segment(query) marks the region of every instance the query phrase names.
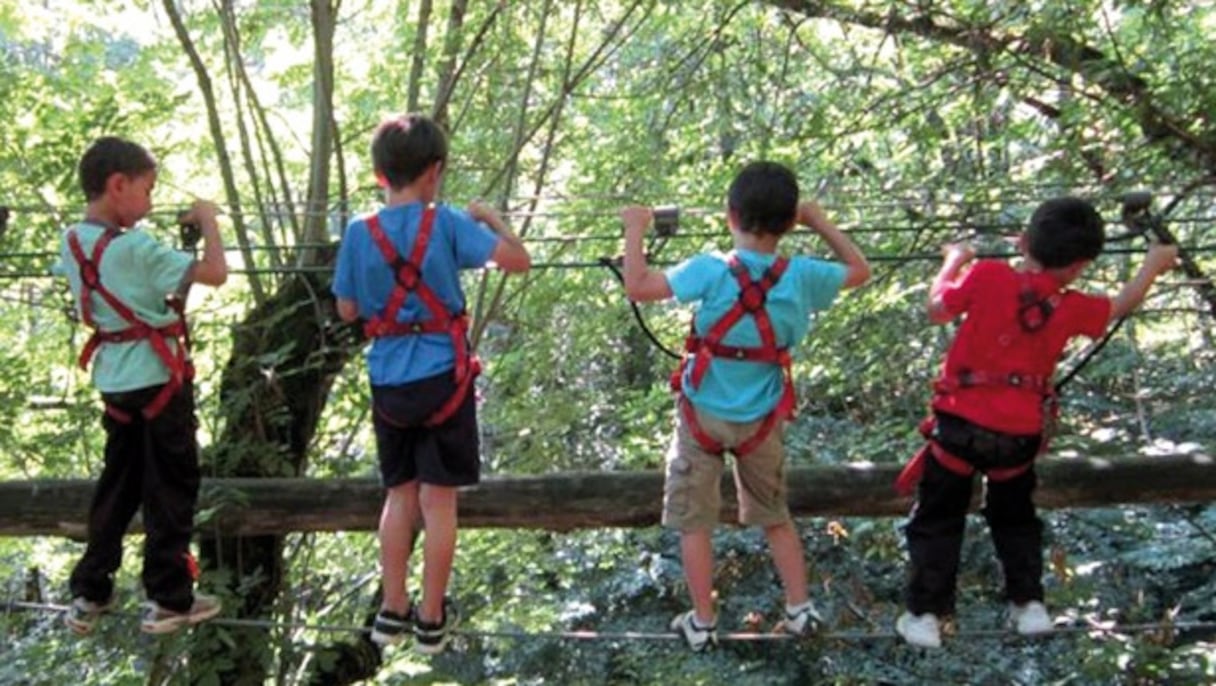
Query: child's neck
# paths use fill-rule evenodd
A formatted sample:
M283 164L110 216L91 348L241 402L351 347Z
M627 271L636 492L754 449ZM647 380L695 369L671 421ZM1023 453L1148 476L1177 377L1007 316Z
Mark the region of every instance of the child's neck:
M429 193L415 184L411 184L398 189L387 188L385 201L387 206L392 206L408 204L417 202L427 204L433 201L434 197L434 193Z
M733 244L735 249L744 249L760 253L772 254L776 252L780 236L771 234L756 234L739 231L732 231Z
M1047 268L1028 255L1025 255L1019 267L1019 271L1026 273L1042 273L1050 276L1061 286L1067 285L1071 280L1071 278L1067 268Z
M85 214L85 221L108 228L120 229L127 228L120 225L120 217L117 212L106 203L102 198L87 203Z

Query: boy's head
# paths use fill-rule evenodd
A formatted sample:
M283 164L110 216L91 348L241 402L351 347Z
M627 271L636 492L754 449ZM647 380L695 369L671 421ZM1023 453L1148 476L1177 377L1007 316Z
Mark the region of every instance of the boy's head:
M1103 219L1089 202L1075 197L1060 197L1043 202L1034 212L1024 239L1025 252L1042 267L1050 269L1064 268L1093 260L1101 253L1105 239Z
M94 141L81 158L78 169L81 187L89 204L103 204L108 219L123 227L130 226L147 214L151 207L151 191L155 184L157 167L155 158L142 146L119 137L107 136Z
M759 161L750 163L737 174L728 191L728 208L733 220L735 229L746 233L782 235L792 228L797 216L799 196L798 184L793 172L783 165L773 162Z
M415 182L438 163L437 173L441 171L447 156L446 136L436 123L423 115L412 114L383 120L373 135L371 149L374 169L378 177L391 189L398 190Z

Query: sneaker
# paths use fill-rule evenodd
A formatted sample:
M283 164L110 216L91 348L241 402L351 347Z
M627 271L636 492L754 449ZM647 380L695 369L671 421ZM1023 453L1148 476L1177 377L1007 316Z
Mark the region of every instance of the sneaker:
M102 614L108 613L113 607L113 597L101 603L88 600L81 596L77 596L72 601L65 614L65 624L77 635L81 636L89 634Z
M812 601L808 600L801 605L792 607L787 605L785 609L784 617L778 624L777 630L781 633L799 636L816 632L823 625L823 620Z
M215 617L223 607L217 597L195 593L193 603L189 610L182 612L173 611L162 607L154 601L150 601L145 604L145 612L141 622L141 630L146 633L153 634L160 634L173 632L185 626L194 625Z
M370 637L372 641L382 646L399 644L407 638L413 631L415 621L414 616L414 607L412 606L403 614L396 613L382 608L376 615Z
M681 635L691 649L695 652L702 652L709 648L717 646L718 640L715 623L708 626L701 626L696 622L695 611L690 610L674 617L670 624L670 629Z
M931 612L919 615L915 615L909 612L904 612L898 619L896 625L896 631L905 641L911 645L928 648L941 648L941 633L937 616Z
M451 639L452 631L458 626L460 619L459 608L452 599L445 597L442 605L443 619L439 624L432 624L422 621L415 612L414 621L417 650L421 653L431 655L441 653Z
M1011 603L1009 609L1009 621L1018 634L1025 636L1040 635L1051 631L1053 624L1043 603L1039 601L1030 601L1020 605Z

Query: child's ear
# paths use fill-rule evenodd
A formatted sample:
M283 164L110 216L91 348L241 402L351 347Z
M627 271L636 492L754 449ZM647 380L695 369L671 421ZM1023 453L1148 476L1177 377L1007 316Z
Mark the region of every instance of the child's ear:
M727 211L727 215L728 227L732 230L739 230L739 219L738 214L735 209L728 206Z
M120 172L115 172L106 179L105 188L105 193L116 194L120 194L125 191L130 180L126 175Z
M385 176L381 172L377 171L374 174L377 185L381 188L388 188L388 182Z

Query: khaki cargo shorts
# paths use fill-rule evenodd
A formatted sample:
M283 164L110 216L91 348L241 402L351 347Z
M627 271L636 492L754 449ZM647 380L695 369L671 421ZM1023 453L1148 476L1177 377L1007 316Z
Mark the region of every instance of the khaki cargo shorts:
M712 528L718 523L721 506L721 479L724 468L724 457L705 451L695 439L677 407L675 434L667 453L662 519L663 526L686 531ZM783 440L785 422L778 422L762 444L746 456L732 459L739 510L739 521L744 525L769 526L789 521ZM752 436L763 420L741 423L722 420L702 412L697 412L697 420L704 431L725 446L737 445Z

